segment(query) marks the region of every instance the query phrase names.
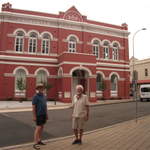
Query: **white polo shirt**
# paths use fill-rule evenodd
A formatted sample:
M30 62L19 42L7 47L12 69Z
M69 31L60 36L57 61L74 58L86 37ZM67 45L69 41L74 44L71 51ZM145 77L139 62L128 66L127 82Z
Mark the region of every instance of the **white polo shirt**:
M86 106L89 106L89 102L87 96L83 94L82 94L80 98L78 99L77 100L77 95L75 95L72 102L73 106L73 115L72 116L74 117L81 118L86 116L87 114Z

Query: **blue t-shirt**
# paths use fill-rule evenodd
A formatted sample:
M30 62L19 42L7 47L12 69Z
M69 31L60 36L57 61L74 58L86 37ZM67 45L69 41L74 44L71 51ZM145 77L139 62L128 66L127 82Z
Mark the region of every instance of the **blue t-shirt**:
M37 93L33 98L32 101L32 105L35 105L36 109L36 115L38 116L42 115L46 115L47 113L47 101L45 96L41 93Z

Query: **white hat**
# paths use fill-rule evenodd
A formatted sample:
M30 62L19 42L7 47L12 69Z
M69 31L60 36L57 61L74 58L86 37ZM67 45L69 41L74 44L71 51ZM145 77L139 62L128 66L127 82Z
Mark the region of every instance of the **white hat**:
M36 85L36 89L41 88L39 87L44 87L43 83L39 83Z

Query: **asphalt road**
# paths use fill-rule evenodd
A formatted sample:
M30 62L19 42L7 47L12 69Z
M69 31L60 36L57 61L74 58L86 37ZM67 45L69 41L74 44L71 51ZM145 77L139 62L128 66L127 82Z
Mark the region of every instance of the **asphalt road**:
M33 136L35 125L33 121L32 120L32 112L15 112L11 113L0 113L0 147L10 146L20 144L28 143L33 141ZM93 129L101 128L125 121L135 119L136 115L136 107L135 102L131 102L127 103L123 103L115 104L104 105L94 106L90 107L90 120L87 122L86 127L86 131L95 130ZM48 139L70 135L72 135L71 122L71 114L72 110L70 109L63 109L59 110L50 110L49 113L49 119L45 127L43 137L44 139ZM138 102L138 117L144 116L150 114L150 102Z

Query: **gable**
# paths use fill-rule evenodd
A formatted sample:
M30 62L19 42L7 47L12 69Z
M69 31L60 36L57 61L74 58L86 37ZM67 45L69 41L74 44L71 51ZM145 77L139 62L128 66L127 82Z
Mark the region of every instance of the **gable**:
M61 18L68 20L76 21L83 22L83 21L86 17L81 15L79 11L73 6L65 12L61 12L60 15L61 13Z

